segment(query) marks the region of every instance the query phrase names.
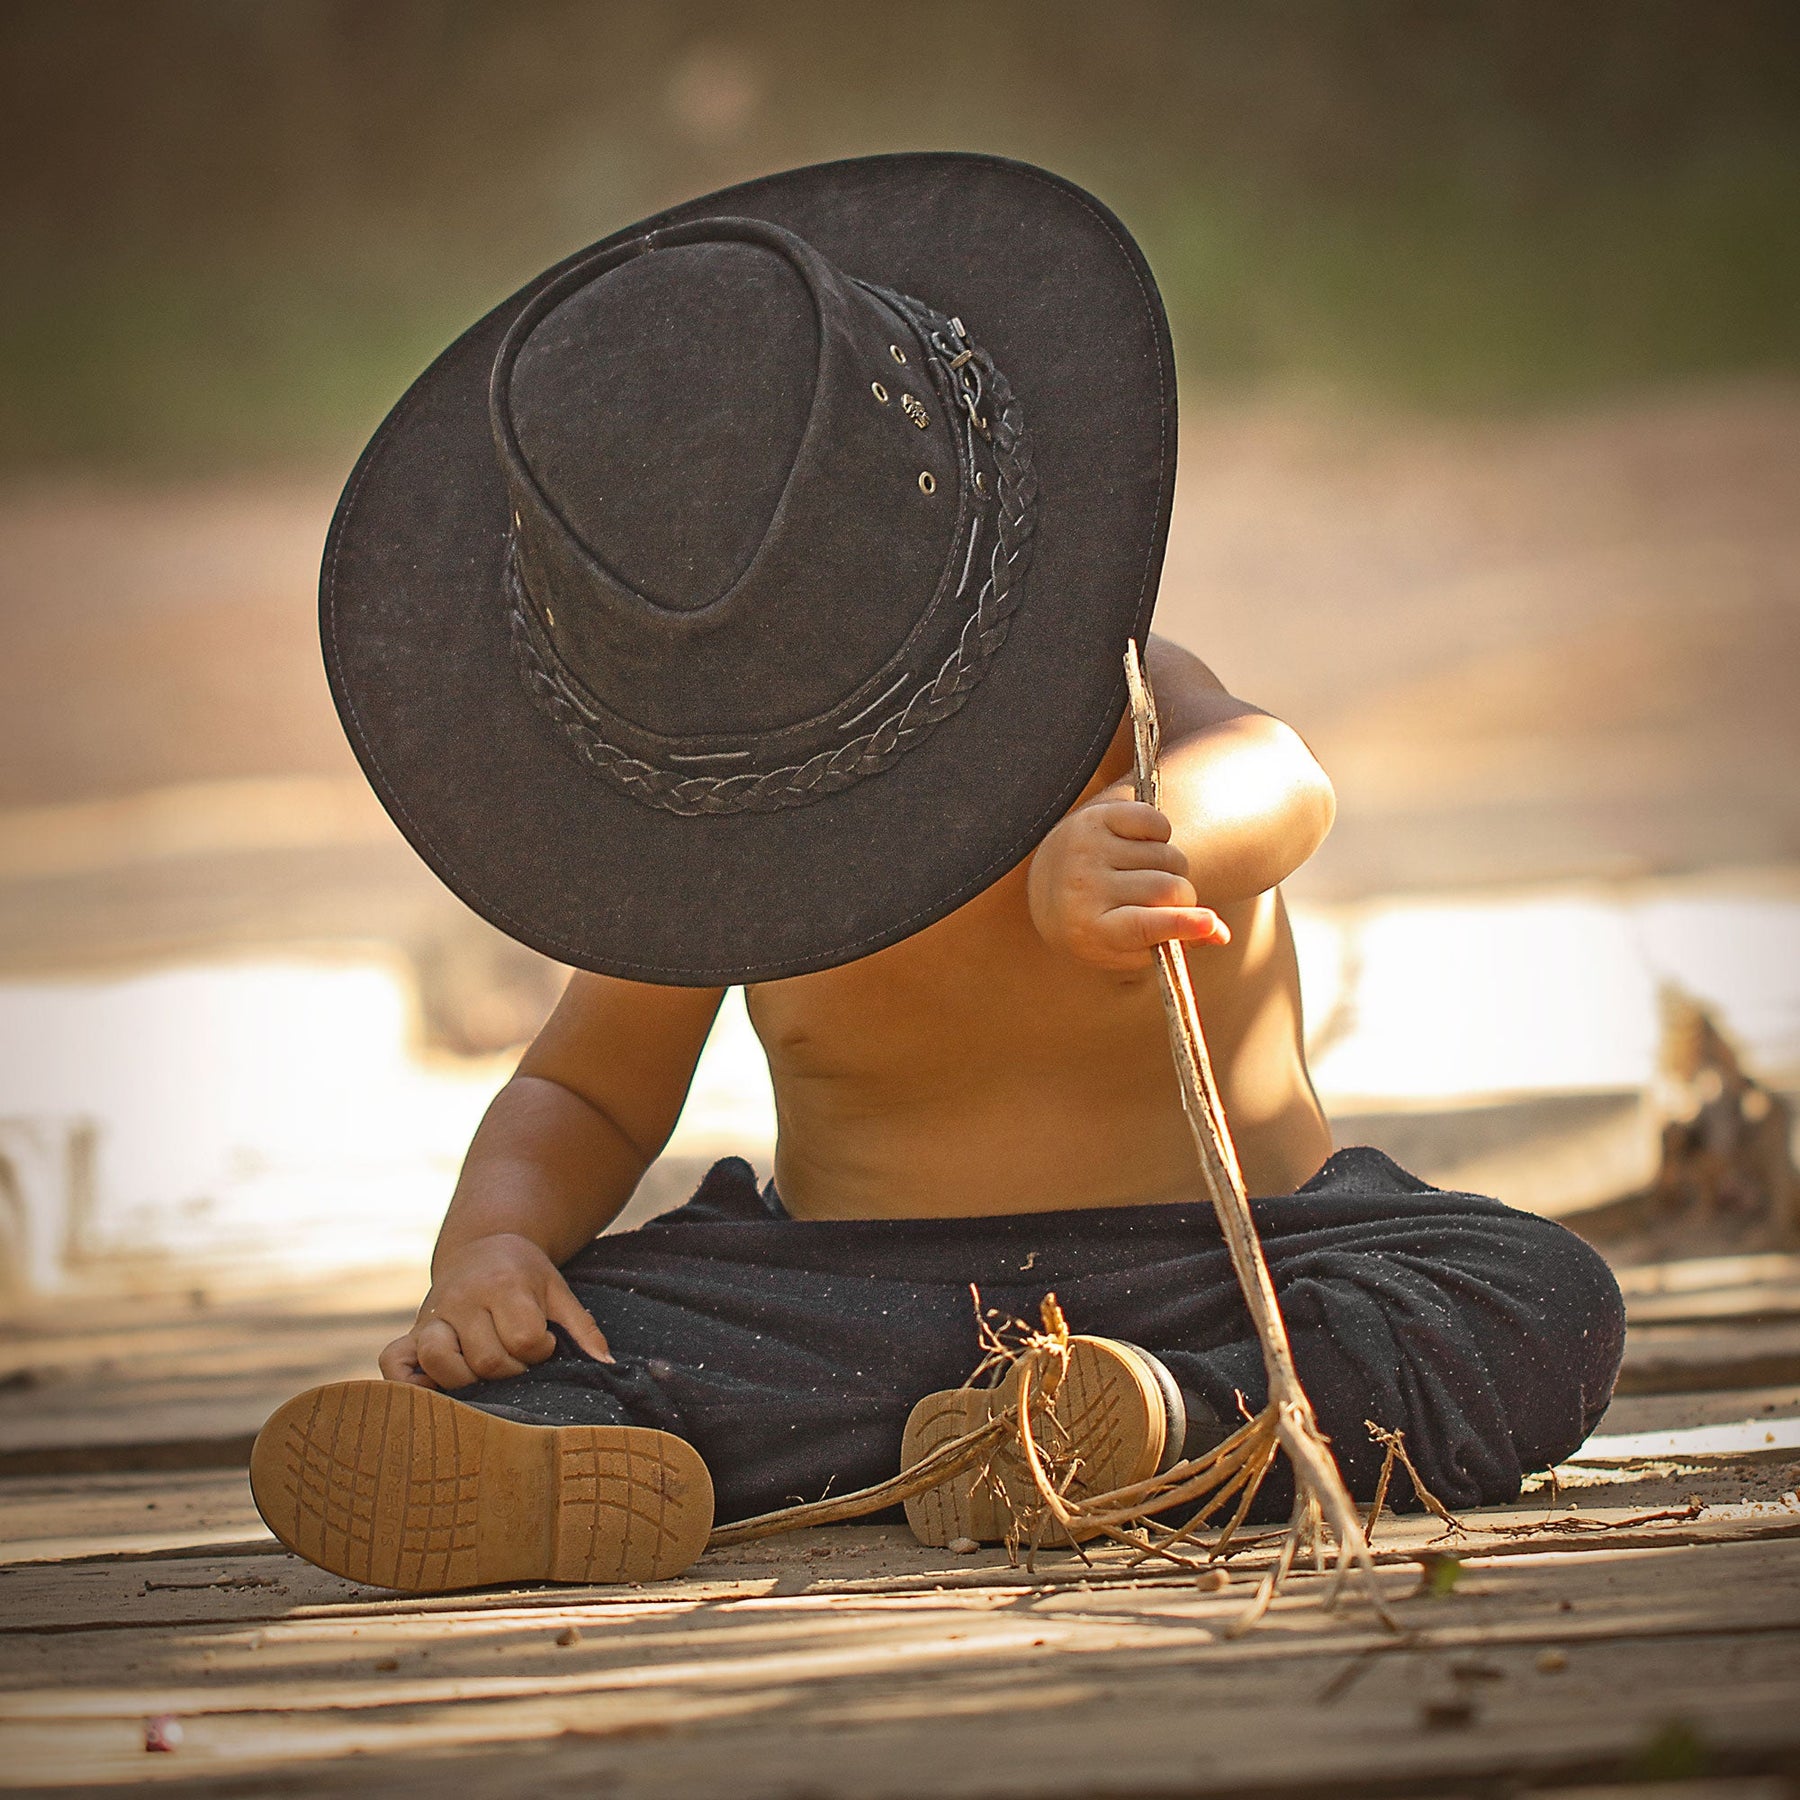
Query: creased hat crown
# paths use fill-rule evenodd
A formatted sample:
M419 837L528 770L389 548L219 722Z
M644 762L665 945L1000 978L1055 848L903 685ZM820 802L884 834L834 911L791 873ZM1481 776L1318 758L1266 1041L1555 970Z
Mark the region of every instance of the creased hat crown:
M764 222L719 217L648 233L570 270L517 319L495 362L490 399L496 441L514 507L508 595L522 677L578 755L648 804L701 813L805 804L880 769L961 704L999 646L1021 590L1034 494L1018 402L961 326L920 301L848 278L796 235ZM1006 400L997 432L987 414Z
M578 539L627 584L660 606L689 611L718 599L743 574L767 532L808 421L818 353L815 311L807 288L786 258L761 245L740 240L682 245L635 257L559 301L523 341L511 372L508 397L521 456Z

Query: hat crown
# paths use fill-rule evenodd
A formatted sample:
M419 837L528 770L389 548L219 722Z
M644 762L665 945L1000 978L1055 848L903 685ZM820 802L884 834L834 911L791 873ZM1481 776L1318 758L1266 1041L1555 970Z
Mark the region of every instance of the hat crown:
M742 576L766 536L806 428L818 361L818 320L809 289L789 260L764 244L729 239L679 245L633 258L601 278L584 283L547 313L520 346L507 390L518 447L539 488L586 550L645 598L667 609L692 610L716 601Z
M490 397L496 444L513 503L508 583L516 654L528 688L585 759L653 804L700 810L803 803L876 769L961 705L1002 640L1022 572L1032 490L1013 479L1022 437L1016 406L995 441L977 405L985 372L1010 397L987 357L963 342L961 322L843 274L795 234L766 222L718 217L649 232L564 273L515 322L495 362ZM1003 562L997 543L1002 515L1012 530Z

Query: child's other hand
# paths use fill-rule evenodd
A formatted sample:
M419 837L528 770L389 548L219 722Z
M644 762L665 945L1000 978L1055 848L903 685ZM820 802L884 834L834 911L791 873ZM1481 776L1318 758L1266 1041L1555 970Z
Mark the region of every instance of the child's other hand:
M598 1361L613 1361L604 1335L542 1248L519 1234L501 1234L473 1239L436 1258L433 1284L410 1331L389 1344L380 1354L379 1367L385 1379L445 1390L462 1388L478 1380L514 1376L552 1356L556 1346L549 1323L561 1324L581 1348Z
M1169 819L1157 809L1132 799L1099 799L1070 813L1046 836L1035 853L1028 876L1028 897L1033 920L1045 942L1097 966L1124 971L1148 966L1159 943L1177 941L1224 945L1231 934L1215 912L1198 904L1183 853L1172 843Z

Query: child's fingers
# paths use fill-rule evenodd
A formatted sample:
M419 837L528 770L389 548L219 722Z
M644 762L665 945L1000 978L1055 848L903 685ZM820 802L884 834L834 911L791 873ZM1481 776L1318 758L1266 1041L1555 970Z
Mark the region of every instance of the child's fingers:
M471 1385L477 1378L462 1355L457 1332L442 1318L434 1318L419 1327L415 1334L417 1365L440 1389L453 1390Z
M1095 809L1109 830L1117 837L1148 842L1168 842L1172 836L1172 827L1167 816L1155 807L1135 800L1114 800L1098 804Z
M508 1353L527 1366L544 1362L555 1353L556 1341L549 1329L543 1308L526 1291L515 1291L490 1301L489 1309L501 1344Z
M1162 911L1198 909L1197 897L1191 884L1185 877L1165 870L1145 868L1141 869L1116 869L1108 873L1101 885L1103 907L1109 911L1125 907L1148 908Z
M1112 909L1103 917L1102 928L1119 950L1150 950L1160 943L1177 941L1223 945L1230 941L1230 932L1215 912L1202 907L1126 905Z
M386 1345L378 1356L378 1368L385 1380L435 1389L437 1385L418 1365L415 1335L410 1332Z
M593 1317L575 1296L561 1275L557 1273L553 1276L546 1293L546 1310L550 1319L563 1326L581 1349L596 1361L611 1363L615 1360L605 1337Z
M1188 873L1188 860L1180 848L1170 841L1138 839L1109 834L1101 853L1105 864L1114 870L1141 869L1159 870L1185 877Z
M462 1358L479 1379L494 1380L522 1374L527 1365L507 1351L501 1340L491 1311L483 1310L462 1319L457 1327Z

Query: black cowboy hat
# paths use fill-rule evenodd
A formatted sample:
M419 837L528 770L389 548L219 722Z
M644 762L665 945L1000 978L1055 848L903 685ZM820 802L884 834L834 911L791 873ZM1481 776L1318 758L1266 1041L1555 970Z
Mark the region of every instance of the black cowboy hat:
M1175 389L1166 318L1142 253L1107 208L1053 174L991 157L931 153L851 160L777 174L688 203L619 233L549 270L468 330L413 384L365 450L342 496L323 558L321 616L326 668L349 739L379 797L416 850L467 904L520 941L569 964L630 979L697 986L777 979L865 956L932 923L1015 867L1068 808L1100 761L1122 712L1124 641L1147 630L1163 554L1175 466Z

